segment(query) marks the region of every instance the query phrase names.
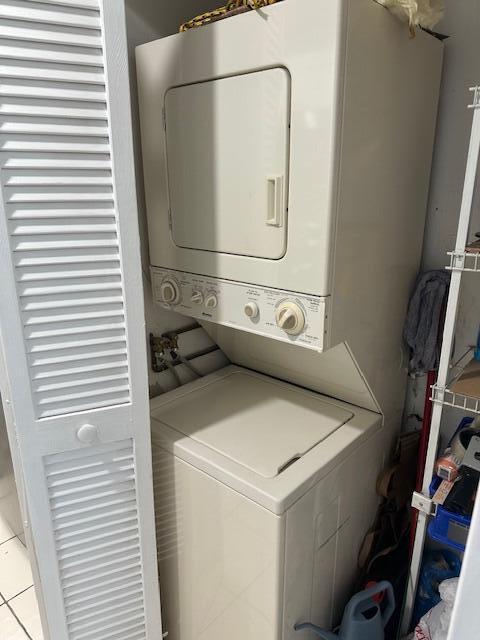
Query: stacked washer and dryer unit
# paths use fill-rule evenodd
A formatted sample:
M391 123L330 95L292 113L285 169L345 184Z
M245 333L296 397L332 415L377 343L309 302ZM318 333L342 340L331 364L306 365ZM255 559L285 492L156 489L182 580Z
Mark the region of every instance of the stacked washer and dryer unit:
M286 0L270 7L140 46L136 49L153 294L160 305L199 320L235 364L151 401L159 568L164 629L172 640L285 640L300 636L293 624L307 619L328 628L337 623L355 580L358 548L376 510L375 481L400 420L405 390L405 375L401 360L402 324L421 253L442 58L441 41L420 30L412 40L406 28L374 0Z

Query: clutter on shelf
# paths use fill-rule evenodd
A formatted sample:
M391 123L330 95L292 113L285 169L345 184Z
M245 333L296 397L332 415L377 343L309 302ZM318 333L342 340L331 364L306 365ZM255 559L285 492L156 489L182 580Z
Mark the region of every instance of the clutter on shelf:
M442 595L440 591L440 586L444 581L452 578L456 578L460 575L461 561L457 553L448 549L428 550L424 555L419 580L418 588L413 617L413 623L416 628L420 620L432 609L442 601Z
M416 627L413 635L410 640L447 640L447 636L458 584L458 578L450 578L442 582L439 587L439 595L442 600L423 616Z
M473 253L475 254L480 253L480 239L478 239L477 239L466 246L465 251L468 253ZM480 238L480 233L476 233L476 238Z
M446 449L442 456L437 460L435 468L436 474L443 480L453 481L457 478L459 468L463 461L466 452L473 436L480 435L480 419L474 419L470 417L464 417L461 421L454 434L450 440Z
M462 420L444 452L437 460L435 468L436 473L430 486L430 492L433 501L436 505L436 513L428 529L430 538L436 541L459 551L464 552L469 530L480 474L480 420L467 417Z
M480 360L473 358L466 366L460 375L450 386L451 391L455 393L476 398L480 398Z

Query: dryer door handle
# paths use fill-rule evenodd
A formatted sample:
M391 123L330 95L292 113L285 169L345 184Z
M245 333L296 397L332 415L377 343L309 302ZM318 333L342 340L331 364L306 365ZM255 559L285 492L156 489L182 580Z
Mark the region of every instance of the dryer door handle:
M284 189L284 176L280 175L267 178L268 188L268 195L267 212L266 225L273 226L279 227L283 226L283 222L285 206Z

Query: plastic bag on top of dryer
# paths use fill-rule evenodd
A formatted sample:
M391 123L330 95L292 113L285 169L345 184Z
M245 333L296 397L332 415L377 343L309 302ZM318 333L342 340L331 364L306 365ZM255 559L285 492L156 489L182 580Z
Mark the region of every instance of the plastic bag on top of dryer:
M390 10L403 21L408 23L412 34L414 27L419 26L432 30L435 26L443 17L445 10L445 5L444 0L375 0L380 4L384 6Z

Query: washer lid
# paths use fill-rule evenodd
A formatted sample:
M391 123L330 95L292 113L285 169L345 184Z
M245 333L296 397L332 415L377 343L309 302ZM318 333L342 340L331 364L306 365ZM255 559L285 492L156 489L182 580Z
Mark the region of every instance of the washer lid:
M153 410L152 418L201 443L265 478L273 478L353 417L351 412L320 399L316 394L291 385L251 374L247 371L235 371L205 386L197 388Z

